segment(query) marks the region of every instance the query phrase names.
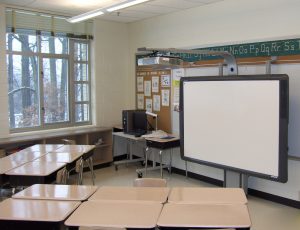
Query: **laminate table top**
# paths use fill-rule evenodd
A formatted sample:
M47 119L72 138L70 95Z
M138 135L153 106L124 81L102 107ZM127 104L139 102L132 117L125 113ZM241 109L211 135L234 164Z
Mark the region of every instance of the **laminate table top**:
M82 201L86 200L96 191L98 187L97 186L79 185L65 185L45 184L35 184L13 195L12 198L17 199L30 199L51 200L55 200L76 201Z
M11 176L47 176L53 173L66 165L66 163L49 162L41 161L31 161L33 162L28 162L18 167L8 171L4 174Z
M100 187L88 200L95 201L127 201L150 202L155 202L162 203L166 202L169 194L170 188L166 187L121 187L107 186L103 186L105 187Z
M80 202L74 201L65 201L43 200L38 200L16 199L12 199L10 198L5 200L0 203L0 220L5 220L28 221L40 221L55 222L59 222L65 220L80 204Z
M61 152L78 153L86 153L94 149L95 147L95 145L64 145L59 148L52 151L48 151L51 152Z
M42 156L41 157L36 159L35 161L53 162L71 163L80 158L83 154L84 153L78 152L71 152L73 153L67 152L51 152L47 154Z
M247 204L247 199L243 189L239 188L210 188L188 187L175 187L177 188L172 188L168 198L168 203L183 203L187 204L191 203L202 204Z
M130 202L100 201L86 201L65 221L65 225L70 226L93 227L104 227L127 228L152 228L156 227L156 224L163 206L162 204L155 202Z
M28 151L37 152L35 151L42 152L47 152L45 153L50 152L56 150L63 146L63 144L35 144L35 145L28 147L25 149L23 150Z
M168 203L164 205L164 206L158 221L157 224L159 227L186 228L250 228L251 222L248 210L247 205L243 204L234 204L230 205L226 204L180 204Z

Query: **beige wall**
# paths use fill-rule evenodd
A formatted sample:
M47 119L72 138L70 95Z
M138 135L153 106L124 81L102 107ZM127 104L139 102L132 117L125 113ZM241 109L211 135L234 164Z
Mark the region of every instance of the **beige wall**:
M121 113L122 109L126 109L128 106L127 98L130 81L128 81L129 61L128 53L129 55L129 45L128 28L127 24L111 22L99 20L94 20L94 39L92 47L92 52L93 80L92 85L94 112L94 120L96 125L106 126L110 126L121 123Z

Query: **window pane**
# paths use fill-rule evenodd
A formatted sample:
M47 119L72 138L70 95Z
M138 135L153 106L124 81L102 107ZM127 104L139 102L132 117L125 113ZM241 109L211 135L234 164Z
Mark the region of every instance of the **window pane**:
M50 35L52 34L45 32L43 32L41 36L41 51L42 53L61 54L67 54L68 52L68 40L67 38L62 36L60 37L54 37Z
M37 52L38 47L37 44L37 39L36 35L32 35L24 33L16 34L18 33L12 34L14 33L7 33L6 36L6 46L7 50L11 51L30 52Z
M75 102L77 102L88 101L89 99L88 84L75 84Z
M74 60L77 61L88 61L88 44L84 43L76 43L75 41L74 48Z
M89 108L88 104L76 104L75 107L75 122L80 122L89 121Z
M83 63L75 63L74 65L74 69L75 81L88 81L88 65Z
M46 124L53 123L69 121L69 115L68 92L68 78L67 80L68 72L68 63L67 59L43 58L43 72L44 106L44 121Z
M39 98L38 75L38 69L37 58L32 56L20 55L7 55L8 88L9 108L9 116L10 128L22 128L36 126L40 125L39 112Z

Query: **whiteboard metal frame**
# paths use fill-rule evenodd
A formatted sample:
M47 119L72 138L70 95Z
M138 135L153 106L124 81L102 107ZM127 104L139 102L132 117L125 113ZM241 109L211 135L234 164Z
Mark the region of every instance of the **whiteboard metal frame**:
M275 181L282 182L286 182L288 177L287 167L288 155L288 129L289 91L289 80L287 75L279 74L274 74L272 75L251 75L229 76L224 77L220 76L194 77L185 77L181 78L180 85L180 139L181 143L180 148L181 156L183 160L189 161L214 167L232 171L245 174L250 176L254 176ZM260 80L268 81L279 81L279 116L278 127L279 131L278 148L278 158L276 159L278 163L278 176L270 175L255 171L248 170L244 168L240 167L232 167L227 165L223 165L215 162L206 161L202 159L196 159L189 157L185 156L184 150L185 142L184 129L185 131L184 118L184 112L185 114L184 105L184 83L187 82L212 81L262 81ZM223 154L226 152L225 150Z

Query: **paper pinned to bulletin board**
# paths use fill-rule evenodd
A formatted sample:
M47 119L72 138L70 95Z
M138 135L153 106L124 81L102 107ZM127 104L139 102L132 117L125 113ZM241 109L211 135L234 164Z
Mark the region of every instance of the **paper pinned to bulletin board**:
M171 70L154 70L150 68L145 69L141 68L137 68L136 75L136 107L139 109L144 109L148 111L158 115L157 120L158 129L162 130L166 132L171 132L171 112L172 108L171 99L171 90L172 84L171 79ZM155 130L155 118L148 116L148 121Z
M172 72L172 77L173 95L173 110L179 112L180 90L180 81L181 77L184 77L185 72L183 68L179 68L181 69L174 69Z

